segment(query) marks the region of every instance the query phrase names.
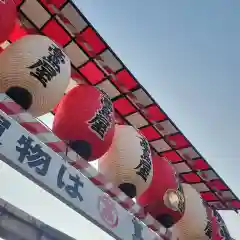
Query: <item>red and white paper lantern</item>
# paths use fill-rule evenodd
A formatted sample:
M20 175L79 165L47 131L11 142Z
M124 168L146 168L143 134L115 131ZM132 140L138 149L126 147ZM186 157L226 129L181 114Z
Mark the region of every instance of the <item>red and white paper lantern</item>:
M182 184L182 186L185 198L185 211L183 216L173 227L173 231L175 235L177 235L180 240L210 240L211 238L212 231L211 229L211 225L208 217L207 210L199 193L190 185L186 184Z
M183 216L185 207L185 201L183 192L182 187L176 172L172 164L164 158L157 155L155 155L152 160L153 164L153 176L152 181L149 188L141 195L137 198L137 202L148 212L163 225L167 228L171 227L174 224Z
M55 109L55 114L52 131L63 140L68 141L73 150L88 161L95 160L107 152L112 142L115 128L114 109L110 99L106 93L93 86L87 85L78 85L70 90L62 99L61 101Z
M14 100L25 109L35 116L40 116L50 111L60 100L68 86L71 73L71 66L70 61L66 54L52 40L47 37L39 35L28 35L18 40L6 48L0 55L0 92L5 92Z
M209 206L208 208L208 212L210 216L210 221L212 233L212 237L211 240L233 240L223 219L217 210L211 209Z
M151 153L149 144L145 137L140 134L141 133L131 126L127 125L116 125L115 132L112 144L110 148L106 154L98 160L98 170L110 181L116 186L118 187L130 197L132 198L141 194L148 188L151 182L153 173Z

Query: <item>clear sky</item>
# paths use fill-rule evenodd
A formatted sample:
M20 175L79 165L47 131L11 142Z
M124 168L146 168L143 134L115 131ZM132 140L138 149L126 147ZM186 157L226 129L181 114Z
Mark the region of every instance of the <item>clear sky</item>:
M187 0L140 0L124 0L120 1L100 0L77 0L76 3L104 38L143 85L154 97L160 105L234 191L240 197L239 177L240 159L240 143L239 139L240 131L240 112L239 108L240 96L239 92L240 86L239 80L240 74L239 60L240 52L240 32L239 28L240 20L239 10L240 6L240 0L203 0L199 1ZM0 196L50 224L78 239L86 239L107 240L111 238L58 201L5 165L1 163L0 174ZM221 212L233 237L240 240L240 217L231 212ZM47 116L43 118L45 122L51 125L51 118Z

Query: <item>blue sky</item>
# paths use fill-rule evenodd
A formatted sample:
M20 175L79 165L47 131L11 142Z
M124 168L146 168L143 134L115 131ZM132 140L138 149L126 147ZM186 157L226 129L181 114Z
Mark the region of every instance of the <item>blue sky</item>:
M213 0L209 1L205 0L198 1L186 0L153 0L149 1L129 0L116 1L102 0L77 0L76 3L104 38L143 85L153 96L170 117L224 179L240 198L240 191L238 175L240 165L240 143L239 139L240 129L238 125L240 121L240 111L238 106L240 101L239 91L240 87L239 79L240 75L239 59L240 53L240 33L239 29L240 19L239 11L240 1ZM86 239L107 240L111 238L60 202L1 162L0 169L0 196L28 212L78 239ZM232 234L235 239L240 240L240 217L230 211L222 214ZM45 122L51 125L51 117L44 117Z

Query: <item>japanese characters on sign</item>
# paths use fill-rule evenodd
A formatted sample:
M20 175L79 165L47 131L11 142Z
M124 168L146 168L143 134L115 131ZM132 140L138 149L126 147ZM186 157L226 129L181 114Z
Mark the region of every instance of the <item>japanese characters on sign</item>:
M133 217L132 223L133 221L134 229L134 234L132 234L132 240L144 240L142 236L143 227L141 223L140 223L138 219L134 218Z
M58 188L62 189L64 188L68 195L72 198L77 198L81 203L83 200L83 198L81 194L80 193L80 188L82 188L84 187L84 183L80 180L80 178L79 174L73 175L70 174L65 171L67 170L66 166L62 165L58 173L57 180L57 184ZM68 178L72 181L72 184L71 185L67 185L64 181L63 179L65 174L68 174Z
M5 130L9 129L11 125L11 123L6 119L2 116L0 114L0 137L4 134ZM1 141L0 144L1 146Z
M53 195L63 201L76 211L84 216L89 220L101 227L105 231L116 239L155 240L157 235L136 219L134 219L138 222L132 221L133 217L128 211L124 209L116 202L103 192L81 173L62 159L63 158L38 140L37 137L31 134L0 110L0 140L2 144L0 154L1 159L8 164Z
M60 66L61 64L65 64L65 56L62 50L55 45L53 44L49 46L48 51L49 52L48 56L44 56L40 59L39 59L34 63L32 65L28 67L31 71L30 70L30 75L34 77L38 80L39 80L45 89L47 86L48 81L49 82L61 72L61 68Z
M152 165L150 150L148 143L145 138L141 136L140 139L140 144L142 148L142 155L140 157L140 162L138 166L134 168L138 170L137 171L136 174L142 177L142 179L146 182L149 175L151 171Z
M101 93L100 99L101 105L100 109L97 110L96 113L93 118L88 121L89 126L92 131L102 140L104 140L106 134L109 128L111 127L113 115L113 108L111 100L105 92L101 90L98 90L102 92Z
M16 151L20 153L19 154L18 160L20 163L24 163L25 159L26 160L29 167L31 168L35 168L36 173L40 175L44 176L48 173L49 165L51 160L51 156L43 151L41 145L34 143L34 141L31 137L23 135L22 135L17 141Z
M28 136L22 135L17 141L16 151L19 152L18 162L22 163L26 160L29 167L35 169L36 173L42 176L46 176L48 172L49 166L52 159L50 155L43 151L41 144L36 144L32 138ZM79 174L73 175L67 173L67 167L62 164L58 172L57 179L57 187L60 189L64 189L68 195L72 198L77 198L80 202L84 200L79 191L79 188L83 188L84 184L80 179ZM68 174L68 180L71 180L71 184L66 184L64 181L64 176Z

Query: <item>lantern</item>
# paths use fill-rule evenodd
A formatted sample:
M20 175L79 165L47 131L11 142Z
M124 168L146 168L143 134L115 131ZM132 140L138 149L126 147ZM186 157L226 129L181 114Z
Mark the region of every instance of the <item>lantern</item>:
M40 116L50 111L58 102L64 94L64 92L68 85L70 77L71 69L70 60L58 46L51 40L45 36L37 35L28 35L8 46L0 55L0 92L5 92L14 100L25 109L35 116Z
M180 240L182 239L187 240L194 240L196 239L207 240L211 239L211 225L208 216L206 207L199 193L190 185L186 184L182 184L182 186L185 198L185 209L183 217L173 226L173 232L178 236Z
M13 30L17 19L17 13L16 6L13 0L0 0L0 43L6 41Z
M229 231L223 219L219 213L218 211L214 210L214 215L216 219L217 225L217 233L219 236L219 240L225 240L232 239L230 235Z
M145 137L140 134L136 129L131 126L127 125L116 125L112 144L110 148L106 154L98 160L98 170L110 181L116 186L120 188L125 194L132 198L141 194L148 188L151 182L152 178L152 163L150 147Z
M57 105L53 125L53 132L60 138L69 142L70 146L81 156L89 161L94 160L102 156L110 147L113 138L115 125L113 105L106 93L93 86L87 85L78 85L70 90L62 99L58 106Z
M224 221L218 211L209 207L208 208L208 212L210 216L210 221L212 233L211 239L216 240L230 240L232 239L230 234L228 230Z
M185 207L184 195L182 189L182 187L176 172L174 168L171 163L164 158L162 158L157 155L154 155L152 160L153 164L153 176L152 181L149 188L141 195L137 199L137 203L144 207L147 212L148 212L164 226L168 228L177 222L183 215Z

